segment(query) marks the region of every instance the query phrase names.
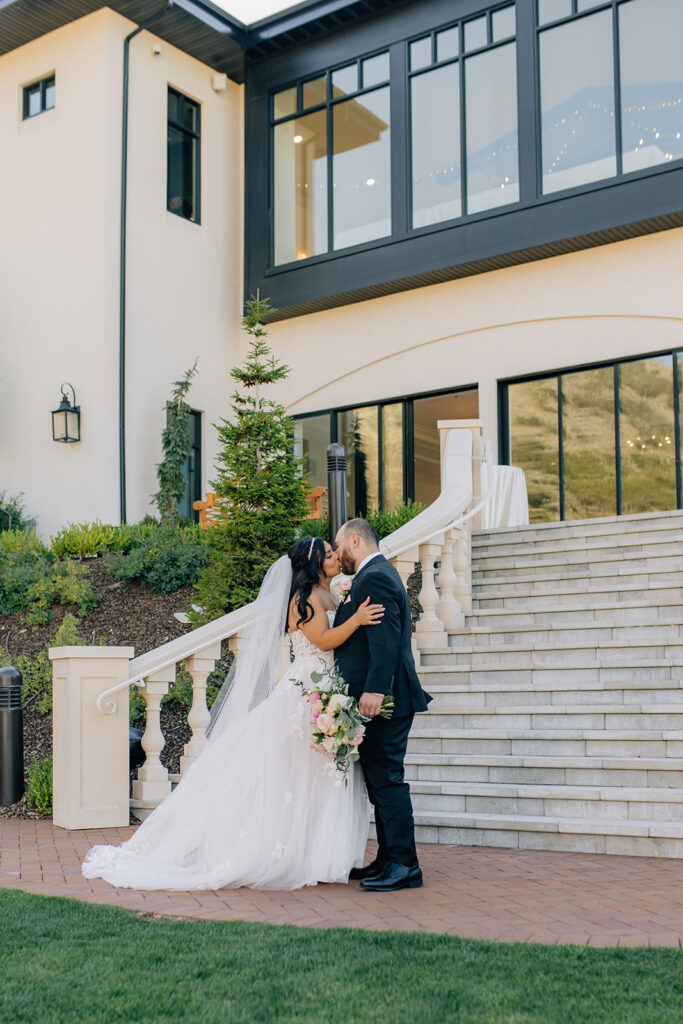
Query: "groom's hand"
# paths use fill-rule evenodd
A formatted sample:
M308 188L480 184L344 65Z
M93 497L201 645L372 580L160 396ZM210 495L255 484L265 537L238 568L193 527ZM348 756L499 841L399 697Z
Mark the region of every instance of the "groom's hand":
M380 712L384 695L370 692L364 692L359 699L359 710L362 715L369 718L376 717Z

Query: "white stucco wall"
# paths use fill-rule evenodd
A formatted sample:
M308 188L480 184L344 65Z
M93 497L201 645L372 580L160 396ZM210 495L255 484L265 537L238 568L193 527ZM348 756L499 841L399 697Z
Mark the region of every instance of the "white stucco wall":
M497 448L497 381L502 378L683 346L683 229L676 229L597 248L398 294L273 324L270 339L277 354L293 368L290 377L279 387L279 395L293 414L464 385L479 385L479 410L486 435Z
M106 8L0 57L0 188L6 199L0 219L0 491L25 493L28 510L38 516L40 533L47 536L69 521L119 521L118 420L118 317L122 66L124 37L136 26ZM215 456L215 432L208 425L227 411L238 340L242 270L242 89L228 80L226 92L213 91L213 70L163 42L161 55L152 54L153 35L143 32L131 43L129 164L127 384L128 519L133 522L149 510L165 417L164 404L172 384L198 355L200 372L190 396L192 406L205 412L204 488ZM166 211L166 119L168 83L202 104L202 225L191 224ZM82 413L82 442L58 445L51 440L50 410L58 406L62 381L73 383ZM56 73L56 108L23 122L21 107L23 85Z

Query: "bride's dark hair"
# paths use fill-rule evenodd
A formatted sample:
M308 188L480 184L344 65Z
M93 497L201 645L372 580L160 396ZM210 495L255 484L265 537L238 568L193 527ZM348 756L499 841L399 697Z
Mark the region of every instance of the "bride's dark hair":
M304 537L294 543L288 552L292 567L292 578L288 603L288 608L294 596L296 599L296 606L299 617L296 624L297 628L308 621L314 615L314 609L309 600L313 586L317 585L324 571L325 547L323 539L319 537Z

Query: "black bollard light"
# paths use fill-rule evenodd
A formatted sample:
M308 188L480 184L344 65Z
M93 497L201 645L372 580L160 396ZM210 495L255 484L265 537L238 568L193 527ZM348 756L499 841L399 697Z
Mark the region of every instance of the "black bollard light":
M328 505L330 525L330 539L333 543L339 528L348 520L347 503L346 461L344 446L340 444L335 442L327 446L328 492Z
M15 667L0 667L0 806L10 806L20 800L23 795L25 786L23 764L23 719L21 691L22 687L22 675Z

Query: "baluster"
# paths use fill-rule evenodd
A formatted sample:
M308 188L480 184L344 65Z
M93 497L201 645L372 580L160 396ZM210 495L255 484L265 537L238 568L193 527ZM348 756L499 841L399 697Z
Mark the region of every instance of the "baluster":
M146 728L141 742L146 754L146 760L138 771L137 779L132 783L133 797L131 804L137 816L143 818L148 813L171 792L171 781L167 770L160 761L160 753L164 746L164 739L160 724L160 706L162 697L168 693L170 683L175 679L175 665L171 665L144 679L144 692L146 707ZM138 809L144 813L137 814Z
M419 595L419 602L424 612L416 624L416 631L419 647L423 648L429 646L446 647L449 640L436 611L439 596L435 583L435 563L441 555L443 535L434 541L419 545L419 550L422 573L422 588Z
M180 759L180 774L183 775L187 769L197 758L205 747L207 742L206 731L210 722L210 715L206 701L206 684L208 676L221 656L221 643L217 642L199 653L186 658L186 667L192 678L193 690L193 701L188 717L188 724L192 731L192 736L189 742L185 745L183 754Z
M471 561L470 555L471 545L471 531L469 524L454 531L455 536L454 553L454 569L457 581L454 590L454 595L463 613L471 612L472 604Z
M436 608L437 616L447 631L461 628L464 624L464 615L455 594L458 581L454 568L454 554L455 538L453 530L449 530L445 535L438 578L438 587L440 596Z

